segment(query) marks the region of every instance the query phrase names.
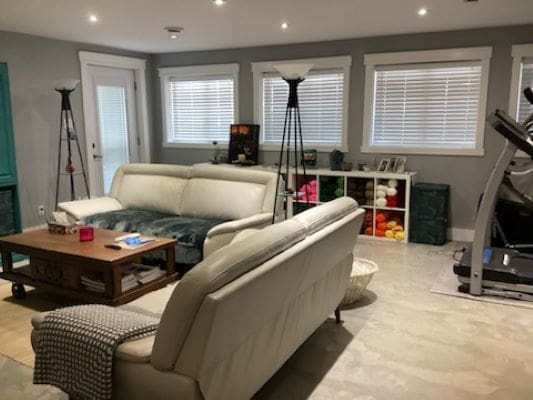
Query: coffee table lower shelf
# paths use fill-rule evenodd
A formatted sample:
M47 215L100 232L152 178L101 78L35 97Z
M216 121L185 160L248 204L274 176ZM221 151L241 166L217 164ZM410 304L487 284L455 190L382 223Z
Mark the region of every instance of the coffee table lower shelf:
M95 303L113 305L120 305L131 301L147 293L164 287L168 284L174 282L178 279L178 273L174 273L170 275L164 275L144 284L142 284L124 292L117 297L106 296L107 293L91 291L83 289L75 289L58 286L57 284L50 283L38 280L31 277L31 266L20 267L11 272L0 272L0 279L11 281L14 284L22 284L59 295L91 303Z

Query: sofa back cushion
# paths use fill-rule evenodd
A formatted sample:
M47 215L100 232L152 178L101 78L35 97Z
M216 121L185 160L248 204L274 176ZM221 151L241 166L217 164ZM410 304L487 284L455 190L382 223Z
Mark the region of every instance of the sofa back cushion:
M328 225L332 222L349 213L354 211L358 208L358 204L353 198L347 197L341 197L323 204L319 207L313 207L296 215L294 218L305 226L306 230L306 235L310 235Z
M155 211L177 215L181 215L181 204L183 192L191 172L191 167L175 165L155 164L127 164L120 167L115 174L112 185L110 195L118 200L125 209L137 209L151 211Z
M177 286L169 300L163 314L156 338L152 355L152 364L157 368L163 370L171 370L174 366L187 337L201 305L207 295L216 291L299 241L305 238L303 226L296 221L290 220L263 229L247 241L234 243L224 247L209 256L187 273Z
M239 219L265 212L272 212L276 180L276 174L270 171L250 170L225 166L201 165L193 165L191 177L184 191L181 210L184 215L203 217L227 219Z

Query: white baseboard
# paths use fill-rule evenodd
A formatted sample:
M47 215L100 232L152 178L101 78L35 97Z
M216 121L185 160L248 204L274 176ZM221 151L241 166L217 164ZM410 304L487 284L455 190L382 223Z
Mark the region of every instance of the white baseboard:
M40 224L42 225L30 226L32 227L23 228L23 232L29 232L44 229L45 229L49 226L46 224Z
M470 229L456 228L454 228L453 227L448 229L448 239L453 241L472 242L474 238L474 230Z

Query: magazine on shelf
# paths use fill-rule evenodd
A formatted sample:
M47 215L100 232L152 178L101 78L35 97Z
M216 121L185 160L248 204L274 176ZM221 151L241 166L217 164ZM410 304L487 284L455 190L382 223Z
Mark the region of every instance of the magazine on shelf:
M100 276L96 277L92 277L85 275L81 275L81 281L85 288L88 290L102 293L105 292L105 284ZM124 292L133 288L139 285L139 283L133 274L123 272L121 281L122 291Z
M122 269L127 272L132 274L139 283L146 283L158 278L166 273L166 271L159 269L161 268L157 265L154 266L137 263L133 263L126 266Z
M161 270L159 266L154 266L135 263L122 266L122 281L121 279L122 292L124 292L138 286L140 284L144 284L152 281L160 277L166 273L166 271ZM87 290L104 293L105 289L105 284L100 274L95 276L89 273L81 276L81 282Z

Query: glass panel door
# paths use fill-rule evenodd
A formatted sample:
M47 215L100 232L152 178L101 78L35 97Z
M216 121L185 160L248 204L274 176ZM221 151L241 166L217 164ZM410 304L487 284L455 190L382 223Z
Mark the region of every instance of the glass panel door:
M130 162L129 152L128 129L125 88L120 86L113 86L97 85L97 97L101 147L102 153L103 188L105 195L109 193L114 174L118 167Z
M91 68L95 103L97 132L90 133L86 136L92 138L92 155L88 162L93 164L91 170L95 172L91 180L91 185L96 196L109 195L113 178L116 171L121 165L139 161L139 150L136 123L134 87L134 73L130 70L96 66Z

